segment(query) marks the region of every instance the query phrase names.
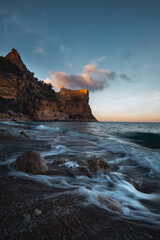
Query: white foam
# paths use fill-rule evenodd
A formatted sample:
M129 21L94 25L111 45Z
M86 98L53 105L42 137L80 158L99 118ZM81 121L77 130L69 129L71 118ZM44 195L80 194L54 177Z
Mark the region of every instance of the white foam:
M79 163L78 165L77 163L73 161L68 161L70 162L67 162L63 164L61 164L69 168L74 168L79 167Z
M43 125L38 125L40 126L35 127L35 129L40 130L48 130L54 132L59 132L60 130L60 128L56 127L51 127Z

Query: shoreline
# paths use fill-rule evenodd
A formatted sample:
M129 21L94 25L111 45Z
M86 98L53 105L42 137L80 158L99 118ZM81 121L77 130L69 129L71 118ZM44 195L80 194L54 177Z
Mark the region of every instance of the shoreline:
M53 189L46 189L46 187L40 184L27 180L10 176L10 177L1 177L1 206L3 206L3 212L1 209L1 239L25 239L23 240L32 239L42 239L67 240L78 239L76 240L89 239L101 240L106 238L113 239L128 239L132 240L139 239L158 239L160 232L160 228L144 223L146 222L137 221L121 218L113 213L106 211L93 205L85 206L81 203L84 198L78 198L74 196L63 194L57 197L53 197L54 193ZM39 209L42 213L36 216L32 216L35 209ZM27 219L27 214L29 215L29 219Z
M28 138L22 135L11 135L4 139L0 138L0 144L5 146L5 156L4 160L0 165L0 216L1 220L0 227L0 239L13 240L43 239L44 240L50 239L57 240L82 240L86 239L105 240L107 235L107 239L128 240L135 240L158 239L160 232L159 226L140 220L132 219L128 217L106 209L91 202L86 202L86 197L80 190L76 190L77 185L73 185L79 180L80 183L81 176L77 178L78 172L68 171L67 166L57 165L53 160L59 160L60 155L49 155L44 158L49 169L46 173L40 175L25 174L17 170L15 164L15 160L21 153L31 149L35 149L47 153L49 146L47 141L41 139L37 139ZM40 214L34 215L36 209L40 210ZM86 176L85 181L91 181ZM113 173L117 170L113 168ZM51 182L47 180L51 178ZM80 157L83 157L83 152ZM74 161L75 156L72 157ZM69 181L65 182L67 178ZM93 182L95 181L93 177Z

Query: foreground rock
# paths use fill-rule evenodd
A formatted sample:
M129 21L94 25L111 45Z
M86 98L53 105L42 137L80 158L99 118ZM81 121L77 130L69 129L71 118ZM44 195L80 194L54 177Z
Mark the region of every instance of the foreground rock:
M16 162L17 166L18 167L20 171L28 173L36 174L40 174L45 172L49 169L48 168L46 165L44 158L41 156L39 152L35 151L28 151L18 158L17 158Z
M123 214L123 208L121 203L117 200L107 196L99 194L98 197L99 202L106 206L107 208L113 211L115 211L121 214Z
M108 163L107 160L106 160L101 157L98 157L95 156L91 157L91 158L87 160L87 163L91 170L94 172L100 169L109 171L110 168Z

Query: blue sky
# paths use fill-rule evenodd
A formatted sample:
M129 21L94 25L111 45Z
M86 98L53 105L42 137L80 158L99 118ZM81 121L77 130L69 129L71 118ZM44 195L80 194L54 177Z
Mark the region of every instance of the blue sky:
M28 68L35 73L38 78L52 83L57 89L61 85L75 89L80 88L90 88L90 104L94 114L99 120L108 121L160 121L160 0L154 0L82 0L45 0L12 1L8 0L4 1L0 0L0 27L1 31L0 44L0 55L5 55L13 48L17 49Z

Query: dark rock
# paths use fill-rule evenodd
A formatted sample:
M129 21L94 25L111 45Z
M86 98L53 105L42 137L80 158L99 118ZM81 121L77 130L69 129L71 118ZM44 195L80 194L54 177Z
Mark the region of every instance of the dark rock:
M40 153L36 151L28 151L18 158L17 158L16 162L17 166L19 169L20 170L27 173L38 174L40 174L46 172L48 170L48 166L47 168L44 158L40 155Z
M121 203L117 200L107 196L99 194L98 197L99 202L104 205L109 209L113 211L115 211L121 214L123 214L123 208Z
M87 160L87 163L91 170L94 172L100 169L105 170L107 170L107 172L110 168L108 163L107 160L106 160L101 157L98 157L94 156L90 158Z
M26 132L22 131L21 130L20 134L27 138L29 138L29 137Z
M80 166L78 167L77 167L73 168L75 167L68 168L68 172L75 177L78 176L86 176L90 178L92 178L92 173L90 169L84 166Z
M0 129L0 133L6 133L6 130L4 129Z

